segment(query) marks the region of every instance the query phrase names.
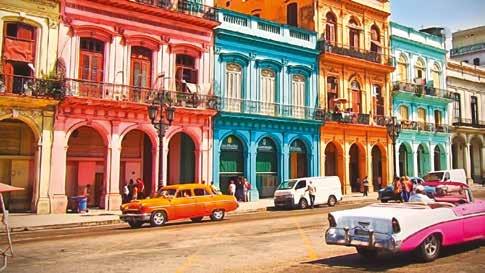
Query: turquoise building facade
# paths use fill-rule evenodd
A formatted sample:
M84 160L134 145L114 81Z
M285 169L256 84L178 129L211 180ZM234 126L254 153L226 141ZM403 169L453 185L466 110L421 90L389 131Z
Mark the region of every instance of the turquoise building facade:
M251 183L250 202L265 197L272 197L275 190L282 181L292 178L319 175L319 156L320 128L321 124L316 107L318 99L318 69L316 43L316 33L280 24L227 10L220 10L217 15L221 24L215 31L215 94L220 97L219 113L214 120L213 174L214 182L223 192L227 192L229 182L243 176Z
M450 165L450 154L449 109L451 101L451 95L446 89L446 52L443 37L431 34L438 29L432 29L419 31L396 23L391 22L391 45L396 67L395 71L392 75L392 96L393 116L397 117L401 125L402 131L396 143L397 175L417 176L421 177L430 171L448 169Z

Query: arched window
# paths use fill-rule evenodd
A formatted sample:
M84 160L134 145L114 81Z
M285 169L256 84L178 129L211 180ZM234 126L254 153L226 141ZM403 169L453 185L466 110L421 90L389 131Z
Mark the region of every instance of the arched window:
M298 25L298 8L297 3L291 3L287 5L287 24L293 26L297 27Z
M401 122L402 121L408 121L409 119L409 111L407 106L401 105L399 108L399 112Z
M373 111L374 115L381 116L383 116L385 107L384 104L384 99L381 86L377 85L373 85Z
M422 58L418 58L415 65L415 81L418 85L419 84L423 85L426 77L425 70L425 63L423 59Z
M326 27L325 38L328 43L334 45L337 43L337 21L335 16L332 12L328 12L326 16Z
M418 108L417 112L418 116L418 124L421 129L424 129L427 121L426 114L426 110L423 108Z
M225 92L224 96L225 98L234 99L241 99L242 95L242 69L240 65L233 63L227 63L226 66L226 71Z
M381 51L380 33L379 29L376 25L372 25L371 30L371 52L380 53Z
M356 18L351 18L348 25L349 29L349 44L350 48L355 50L359 50L360 46L360 29L359 25L355 19Z
M196 67L196 62L194 57L189 55L181 54L177 54L176 57L176 80L179 82L185 81L187 83L197 83L198 81L198 71Z
M97 82L103 81L104 52L104 43L99 40L91 38L80 38L80 67L79 78L83 80L87 80Z
M305 84L306 78L302 75L293 75L292 79L293 103L292 103L295 108L296 111L294 111L297 117L304 117L305 113Z
M435 88L440 88L441 86L441 67L438 63L434 63L431 73L432 74L433 86Z
M407 57L403 54L401 54L398 60L397 69L397 81L406 83L407 81L408 83L408 64Z
M357 81L356 82L355 80L351 82L351 94L352 112L358 113L362 113L363 112L362 101L362 93L360 85Z
M337 110L336 108L335 99L337 99L339 95L338 84L338 80L336 77L330 76L328 77L327 78L327 104L328 110L333 111Z
M435 110L434 112L434 116L435 124L436 126L440 126L442 123L442 112L439 110Z
M131 49L131 73L132 77L131 80L131 84L136 87L148 88L151 86L152 58L152 51L147 48L138 46L133 46Z
M261 111L263 114L274 115L275 90L276 88L275 83L276 75L274 71L270 69L261 69L260 86L260 100L262 103L262 107Z

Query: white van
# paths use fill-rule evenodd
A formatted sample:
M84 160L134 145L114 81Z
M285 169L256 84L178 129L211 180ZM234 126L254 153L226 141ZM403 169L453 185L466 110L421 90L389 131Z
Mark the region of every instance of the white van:
M342 198L341 184L338 176L327 176L325 177L310 177L294 179L286 181L280 184L274 195L274 201L275 207L292 207L290 208L298 207L302 209L308 208L310 204L309 194L306 190L309 183L311 181L313 186L316 188L315 205L327 204L330 206L334 206L338 201L343 199Z
M464 169L454 169L450 170L446 170L430 172L426 175L423 178L424 181L436 181L447 182L445 181L460 182L466 184L467 184L466 174Z

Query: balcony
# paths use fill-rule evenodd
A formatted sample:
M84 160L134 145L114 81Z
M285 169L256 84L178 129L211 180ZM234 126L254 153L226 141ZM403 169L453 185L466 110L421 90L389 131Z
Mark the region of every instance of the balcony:
M388 66L393 66L393 58L387 54L351 47L349 45L345 45L336 43L332 44L324 40L319 40L317 47L321 52L327 53L331 53L359 59L371 62Z
M451 130L448 129L450 129L448 125L431 123L422 122L410 121L400 121L401 123L401 129L406 130L420 131L427 132L436 133L434 132L447 133Z
M273 117L292 118L296 119L319 120L318 116L318 112L315 108L311 107L291 105L282 104L240 99L226 98L222 98L219 110L223 111L241 113L270 116Z
M415 94L417 97L421 97L425 95L430 96L442 98L451 100L453 97L453 93L449 91L443 89L437 88L430 86L414 84L415 83L398 82L394 82L393 84L392 91L397 92L406 92Z
M471 53L475 53L480 51L485 50L485 43L480 43L478 44L477 44L456 48L451 49L450 53L452 58L455 57L466 54Z
M168 10L171 10L190 15L205 19L216 21L216 8L208 6L189 0L130 0L144 5L148 5Z
M453 125L456 126L472 127L477 128L485 128L485 121L479 120L466 119L464 118L455 117L453 121Z
M142 104L151 104L156 97L158 93L163 91L150 88L145 88L126 85L106 83L86 81L73 79L67 79L65 84L67 92L66 93L67 96L89 98L112 101L133 103ZM164 101L172 106L196 109L210 109L217 110L218 104L218 99L216 96L185 92L180 92L165 90Z
M31 77L19 75L8 75L0 74L0 96L21 96L25 97L48 98L59 100L63 99L65 95L66 90L64 81L57 79L42 79Z
M232 11L221 9L218 13L218 19L221 24L219 28L222 29L238 32L248 35L270 40L295 46L303 47L311 49L315 49L316 45L316 33L308 31L298 28L286 25L284 25L261 19L257 17L245 15L245 14L236 13Z

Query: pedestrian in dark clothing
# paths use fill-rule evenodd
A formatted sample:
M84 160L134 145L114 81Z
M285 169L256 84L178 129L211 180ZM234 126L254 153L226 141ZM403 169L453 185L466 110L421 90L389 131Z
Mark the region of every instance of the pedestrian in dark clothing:
M129 201L133 200L133 189L135 186L134 180L132 179L130 179L128 186L129 193L128 195L128 199Z
M363 186L363 196L368 196L369 184L367 176L365 177L364 178L362 182Z
M237 180L236 187L236 197L238 201L244 201L244 185L241 177L240 176Z

